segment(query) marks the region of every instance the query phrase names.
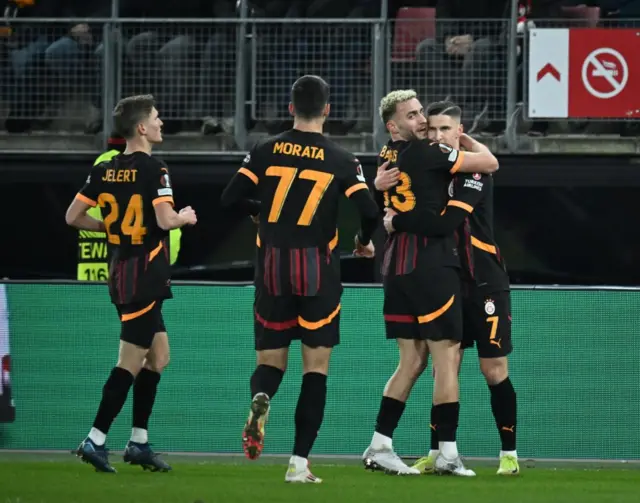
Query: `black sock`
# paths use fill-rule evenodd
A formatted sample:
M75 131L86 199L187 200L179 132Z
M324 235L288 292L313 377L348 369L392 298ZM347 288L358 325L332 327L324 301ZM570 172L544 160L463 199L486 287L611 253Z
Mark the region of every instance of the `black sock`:
M387 437L392 438L405 409L406 403L389 397L383 396L376 422L375 431Z
M432 405L431 409L430 418L430 450L439 450L439 442L437 429L436 406Z
M259 393L265 393L272 400L278 390L283 378L284 373L280 368L262 364L257 366L250 379L251 397L252 398Z
M310 372L303 375L302 385L295 413L295 440L293 454L307 459L314 443L323 420L326 401L327 385L327 376L316 372Z
M459 414L460 406L459 402L453 402L436 405L434 406L435 410L434 412L437 428L438 440L441 442L456 442L456 433L458 425Z
M111 425L121 410L126 400L130 388L134 379L133 375L128 371L118 367L114 367L103 388L102 398L93 425L93 427L99 430L106 435L109 431Z
M493 386L489 386L491 394L491 404L492 410L500 436L503 451L516 451L517 402L515 390L508 376L503 382Z
M159 373L143 368L135 379L133 389L133 427L148 430L148 424L155 400L159 381L161 377Z

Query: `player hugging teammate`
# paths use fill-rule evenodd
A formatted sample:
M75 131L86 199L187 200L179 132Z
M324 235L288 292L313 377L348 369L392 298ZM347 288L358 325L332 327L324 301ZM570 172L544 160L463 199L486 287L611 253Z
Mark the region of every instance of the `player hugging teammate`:
M491 390L491 404L502 442L498 474L517 474L519 470L515 448L516 406L515 392L508 376L507 356L511 351L511 319L508 275L493 235L493 180L491 173L497 169L497 161L487 148L463 133L460 121L460 109L452 103L434 103L424 112L414 91L393 91L381 101L380 114L391 135L391 141L382 150L375 184L382 196L386 214L384 220L389 239L383 264L387 337L397 339L400 351L400 364L385 389L371 444L362 457L366 467L399 474L446 473L473 477L474 472L464 467L459 457L455 440L459 414L458 379L462 350L477 343L481 369ZM426 367L429 352L433 358L435 380L431 416L431 452L409 468L393 450L392 438L413 385Z

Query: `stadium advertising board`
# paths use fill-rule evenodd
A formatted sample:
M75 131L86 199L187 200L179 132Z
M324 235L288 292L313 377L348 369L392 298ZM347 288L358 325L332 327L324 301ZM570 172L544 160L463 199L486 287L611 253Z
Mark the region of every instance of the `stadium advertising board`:
M640 306L640 290L560 290L520 289L512 291L514 351L510 358L510 375L518 390L518 450L521 458L640 460L640 430L629 426L629 418L640 418L640 371L637 358L640 348L636 321ZM0 424L0 449L51 449L69 452L85 436L92 423L104 380L117 358L119 322L104 285L83 283L79 284L6 284L12 336L12 384L19 408L14 424ZM249 379L255 363L252 312L254 287L194 284L174 286L174 297L163 308L172 346L171 363L163 375L150 427L154 443L160 452L188 452L241 453L241 433L250 396ZM381 287L346 287L342 301L341 340L332 360L325 417L313 454L360 456L369 443L383 388L397 364L396 343L385 339ZM465 456L495 456L500 445L489 403L489 390L480 373L475 350L465 355L461 377L461 411L458 443ZM292 425L301 379L301 358L297 343L293 343L288 369L269 418L269 434L264 454L290 454ZM429 369L417 383L393 442L402 456L423 455L429 436L425 412L431 405L432 378ZM131 433L131 396L109 433L109 444L115 451L123 448Z

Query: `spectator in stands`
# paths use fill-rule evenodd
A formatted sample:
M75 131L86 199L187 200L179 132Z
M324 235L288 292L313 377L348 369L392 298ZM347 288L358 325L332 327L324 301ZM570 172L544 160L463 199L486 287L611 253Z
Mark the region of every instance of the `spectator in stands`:
M121 0L120 13L121 18L141 18L158 19L158 24L146 23L142 26L130 24L124 29L126 63L124 79L126 94L153 93L163 111L164 131L169 134L179 131L183 126L183 120L191 117L196 107L199 114L223 113L216 109L212 102L222 103L233 102L233 90L236 86L235 77L224 79L225 72L232 71L236 64L226 64L235 60L235 26L206 23L162 23L161 19L235 17L235 0L181 0L176 2L149 0ZM203 83L201 76L201 59L204 64L205 74L212 79ZM203 84L211 91L200 91ZM233 107L229 113L233 114Z
M439 0L436 6L437 26L437 36L435 44L426 44L419 47L420 56L427 64L426 72L429 102L447 97L461 104L466 113L464 120L469 132L478 132L484 127L482 122L486 117L491 121L485 131L498 133L505 128L506 75L506 43L508 32L509 0Z
M90 26L85 23L68 23L65 18L76 18L105 17L109 11L110 0L96 0L89 2L78 0L9 0L4 15L9 18L6 33L9 37L7 42L13 92L9 94L11 112L7 120L7 129L11 132L24 132L30 129L34 120L43 118L44 112L57 110L66 94L84 84L82 75L93 76L94 72L86 70L87 65L96 65L92 50L93 40ZM60 18L61 23L9 23L17 17L36 18Z
M281 121L288 119L287 104L289 100L288 83L305 74L317 74L325 78L331 87L332 114L327 125L329 132L344 132L354 125L356 114L370 103L371 75L367 65L371 57L371 29L368 25L306 23L286 25L257 25L258 38L256 59L258 116L270 118L270 132L274 133L286 127ZM380 17L379 2L368 0L317 0L269 1L251 0L253 17L304 18L331 18L336 19L370 17ZM332 119L338 119L338 124Z

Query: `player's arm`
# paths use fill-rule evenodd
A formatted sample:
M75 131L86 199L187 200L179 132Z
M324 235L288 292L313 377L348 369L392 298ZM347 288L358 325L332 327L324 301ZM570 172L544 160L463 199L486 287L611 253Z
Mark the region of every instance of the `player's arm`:
M454 195L448 202L441 215L437 215L429 211L418 213L414 211L397 214L389 214L385 218L385 227L388 231L407 232L423 235L428 237L445 236L450 234L462 224L467 216L472 213L475 207L483 197L487 175L471 174L457 176L454 185Z
M105 226L103 222L87 214L90 208L96 207L100 188L100 177L96 172L96 167L94 167L91 172L85 184L75 197L68 208L65 217L66 223L70 226L82 230L101 232L105 232Z
M356 206L361 216L361 226L357 236L359 244L366 247L370 242L373 234L378 224L379 214L379 210L366 182L360 163L357 159L351 159L348 163L345 175L341 180L341 187L346 197L350 199Z
M474 173L491 174L499 169L499 162L487 146L479 142L468 135L462 134L460 137L460 143L461 147L465 148L467 152L462 152L463 158L460 164L458 171L462 173Z
M253 151L246 156L241 166L224 190L221 197L220 203L223 208L231 209L243 214L248 214L254 217L258 215L260 211L260 202L250 197L255 193L259 180L259 176L254 167L255 163L255 147Z
M177 212L174 209L173 191L168 170L165 165L158 163L156 170L151 182L151 196L157 223L160 228L166 231L169 231L180 228L186 225L195 225L197 219L194 210L189 206Z
M463 134L460 139L460 144L468 150L464 151L455 149L448 145L439 143L427 143L427 140L420 141L417 149L412 150L413 154L413 161L423 165L426 169L439 170L446 169L450 174L463 173L477 173L490 174L494 172L498 169L498 161L487 147L468 136ZM420 153L419 158L415 158L415 153Z

